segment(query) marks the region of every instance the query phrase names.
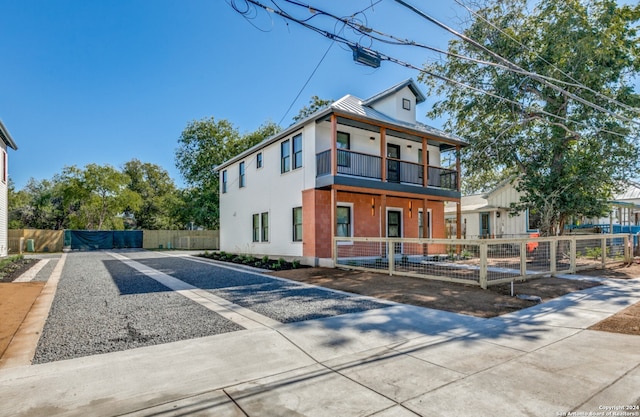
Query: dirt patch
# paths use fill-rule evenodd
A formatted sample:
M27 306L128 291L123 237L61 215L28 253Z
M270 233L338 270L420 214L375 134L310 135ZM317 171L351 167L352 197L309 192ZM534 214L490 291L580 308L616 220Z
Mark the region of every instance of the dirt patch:
M618 264L609 266L605 269L597 269L585 271L579 271L577 274L581 275L617 279L631 279L640 278L640 264L635 261L630 264Z
M298 270L278 271L271 274L276 276L353 293L375 297L397 302L486 318L498 316L535 305L535 302L510 296L511 289L510 285L498 285L485 290L475 286L401 276L394 276L378 273L325 268L307 268ZM545 277L514 284L514 293L541 297L543 302L571 292L600 285L594 282Z
M633 304L635 305L630 306L616 314L598 323L590 328L592 330L597 330L618 333L637 335L640 335L640 303Z
M26 283L0 283L0 356L1 358L19 327L22 323L42 289L45 283L43 282L30 282Z

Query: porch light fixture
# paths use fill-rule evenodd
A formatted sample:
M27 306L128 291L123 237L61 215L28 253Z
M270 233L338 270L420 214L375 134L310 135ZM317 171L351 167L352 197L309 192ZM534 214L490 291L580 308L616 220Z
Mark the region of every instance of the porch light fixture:
M373 141L375 141L375 137L374 136L370 136L370 138L369 139Z
M374 216L375 216L375 201L373 197L371 199L371 215Z
M412 201L409 201L408 205L409 209L409 215L411 219L412 217Z
M412 146L413 145L409 144L408 143L407 148L412 148Z

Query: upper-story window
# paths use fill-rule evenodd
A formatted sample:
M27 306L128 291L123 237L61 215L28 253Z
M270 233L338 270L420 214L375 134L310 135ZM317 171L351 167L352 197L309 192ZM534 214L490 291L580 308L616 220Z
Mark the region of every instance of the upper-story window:
M403 98L402 101L402 106L404 110L411 110L411 102L409 99Z
M245 163L244 161L239 164L239 187L241 188L245 187L246 183L245 170Z
M303 135L299 134L293 137L293 169L301 168L303 163L302 152L302 136Z
M337 132L336 145L338 150L342 149L346 150L350 150L350 134L343 132ZM337 158L337 162L339 166L347 167L350 166L350 154L347 152L342 152L338 151Z
M289 140L285 140L285 141L281 143L281 173L284 173L290 171L290 162L291 158L290 147L290 142Z
M302 134L299 134L290 139L281 142L281 173L287 172L293 169L297 169L303 166L302 143Z
M256 168L258 168L258 169L263 167L263 155L261 152L257 154L256 159Z
M227 191L227 171L225 170L223 171L222 172L222 193L226 193Z
M345 132L337 132L337 148L340 149L350 149L350 134Z

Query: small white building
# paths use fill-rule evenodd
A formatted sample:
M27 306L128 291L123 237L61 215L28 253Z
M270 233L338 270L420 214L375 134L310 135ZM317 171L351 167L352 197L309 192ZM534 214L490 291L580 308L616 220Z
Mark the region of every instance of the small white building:
M516 190L512 178L502 182L489 192L461 197L461 236L468 239L487 238L516 238L527 237L539 232L539 216L527 210L514 216L510 214L510 204L519 202L521 194ZM445 212L449 230L455 230L456 207L452 205L446 205Z
M406 80L366 100L348 95L215 168L220 175L220 249L226 252L299 258L306 265L331 265L334 237L445 237L444 216L444 202L454 205L460 202L459 169L440 167L441 152L458 151L467 144L464 140L416 121L416 106L426 99L413 80Z
M8 255L8 171L8 162L7 149L10 148L17 150L17 146L11 136L2 122L0 120L0 257L4 257Z

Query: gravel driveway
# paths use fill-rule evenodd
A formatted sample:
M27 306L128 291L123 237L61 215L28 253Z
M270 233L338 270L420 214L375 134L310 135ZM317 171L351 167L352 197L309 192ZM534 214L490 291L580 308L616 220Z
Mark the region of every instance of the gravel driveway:
M33 363L42 363L134 348L242 330L241 326L186 298L104 252L69 252L50 312L37 348ZM384 307L389 305L264 276L221 267L211 264L149 251L119 252L138 262L253 311L283 323L314 319Z

